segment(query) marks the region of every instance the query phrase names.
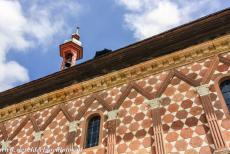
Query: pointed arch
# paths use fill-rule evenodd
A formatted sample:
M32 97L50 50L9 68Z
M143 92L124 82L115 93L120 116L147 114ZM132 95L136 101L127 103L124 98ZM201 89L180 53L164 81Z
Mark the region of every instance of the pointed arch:
M147 98L148 99L152 99L160 97L167 88L171 81L175 76L192 86L196 87L200 85L200 83L185 75L178 71L174 69L170 71L169 72L165 80L161 85L160 88L155 95L151 94L141 87L136 83L133 81L128 84L125 90L118 100L114 107L112 108L117 109L122 105L122 104L133 88L135 90L143 96Z
M210 81L219 63L219 57L217 56L213 56L215 57L211 59L212 62L205 74L202 80L202 84L208 84Z
M37 132L41 130L40 129L38 125L36 120L32 114L30 114L29 119L31 122L35 131Z
M9 136L8 140L13 140L14 138L21 130L27 123L29 120L29 115L27 115L22 121L20 124L13 133Z
M175 74L175 76L182 80L190 85L194 87L196 87L200 85L200 83L195 80L194 80L191 78L187 76L176 70L174 70Z
M82 117L86 112L91 105L96 99L100 105L101 104L107 111L111 111L112 109L112 107L108 105L108 103L102 98L98 94L94 94L92 95L84 101L85 106L81 109L78 111L78 113L74 119L76 120L80 120Z
M171 81L173 78L175 74L174 68L173 70L169 71L169 72L166 78L162 83L159 90L158 91L155 98L157 98L161 96L166 89L167 87L171 82Z

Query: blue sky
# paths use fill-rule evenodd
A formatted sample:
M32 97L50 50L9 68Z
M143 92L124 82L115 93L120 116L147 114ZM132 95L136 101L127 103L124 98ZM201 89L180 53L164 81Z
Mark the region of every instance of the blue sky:
M8 89L13 87L45 76L60 70L61 59L59 56L59 45L69 38L76 28L76 26L80 26L81 39L84 49L84 58L77 63L91 59L94 56L96 51L106 48L114 50L151 36L211 13L230 7L230 0L20 0L1 0L0 4L0 91Z

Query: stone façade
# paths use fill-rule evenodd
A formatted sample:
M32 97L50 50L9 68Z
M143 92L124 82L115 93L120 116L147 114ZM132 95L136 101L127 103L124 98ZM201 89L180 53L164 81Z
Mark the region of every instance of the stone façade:
M219 79L230 74L230 34L224 34L216 38L155 58L87 81L74 84L58 90L52 91L37 97L26 100L0 110L1 116L1 128L0 137L2 145L8 142L8 147L40 147L49 146L53 148L60 146L64 148L73 145L80 147L83 145L86 118L92 114L99 112L103 117L100 141L99 146L88 149L84 149L82 153L107 153L111 154L116 153L155 153L159 154L168 153L184 153L188 154L199 153L222 153L228 149L230 145L230 125L229 112L218 89ZM100 83L106 80L106 84Z

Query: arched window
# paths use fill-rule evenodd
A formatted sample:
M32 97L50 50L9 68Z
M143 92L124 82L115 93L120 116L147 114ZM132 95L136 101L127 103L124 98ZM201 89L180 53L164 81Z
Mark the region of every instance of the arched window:
M230 80L226 80L224 81L220 84L220 88L225 100L227 106L229 111L230 111Z
M99 115L95 116L94 116L89 119L88 124L86 136L85 148L88 148L92 147L97 146L99 142L100 128L100 121L101 119Z

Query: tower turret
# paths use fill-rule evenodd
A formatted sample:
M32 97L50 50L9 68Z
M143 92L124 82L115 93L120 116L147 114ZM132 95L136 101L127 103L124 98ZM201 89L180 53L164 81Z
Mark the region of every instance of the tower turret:
M76 32L72 34L71 39L67 40L62 44L60 46L60 56L63 58L61 66L61 70L68 68L75 65L77 60L82 58L83 56L83 52L82 43L80 41L79 27L77 27L77 31Z

